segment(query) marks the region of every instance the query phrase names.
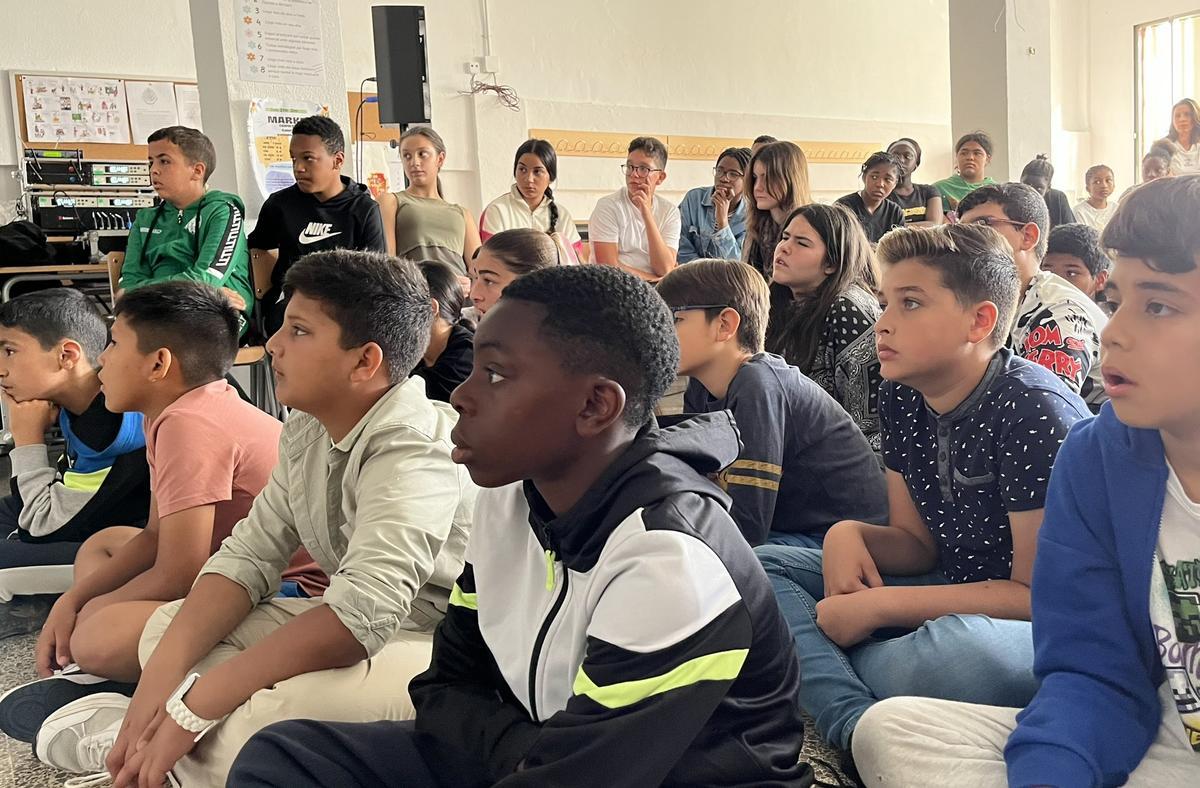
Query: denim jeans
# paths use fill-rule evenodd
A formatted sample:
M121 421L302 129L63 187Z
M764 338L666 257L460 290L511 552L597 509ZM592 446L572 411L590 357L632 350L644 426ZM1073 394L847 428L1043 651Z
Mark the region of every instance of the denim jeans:
M1033 653L1031 622L996 619L982 615L946 615L911 631L883 630L845 651L828 639L816 624L816 602L823 598L822 555L821 550L769 544L754 549L771 582L784 617L793 636L801 664L800 701L828 743L848 750L855 725L864 712L879 699L896 696L922 696L997 706L1024 707L1038 688L1032 671ZM948 582L938 573L908 577L883 577L885 585L898 586L938 585Z
M783 545L795 547L822 549L825 531L813 533L800 533L769 531L766 545Z

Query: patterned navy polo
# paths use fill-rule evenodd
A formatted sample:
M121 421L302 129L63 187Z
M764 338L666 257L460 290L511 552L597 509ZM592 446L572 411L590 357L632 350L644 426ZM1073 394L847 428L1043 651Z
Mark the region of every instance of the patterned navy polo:
M1042 509L1053 461L1072 424L1091 415L1082 399L1050 371L1002 349L996 353L977 387L961 404L942 416L930 409L919 391L887 380L879 391L883 454L886 467L902 474L917 509L937 544L939 569L950 582L961 583L1010 578L1012 563L1012 543L1008 512Z

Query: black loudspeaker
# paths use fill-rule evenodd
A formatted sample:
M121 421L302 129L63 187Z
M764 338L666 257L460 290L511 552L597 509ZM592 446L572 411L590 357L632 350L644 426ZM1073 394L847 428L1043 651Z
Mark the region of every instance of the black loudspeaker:
M426 40L424 7L419 6L373 6L372 11L374 46L380 122L401 124L430 123L430 97L427 73Z

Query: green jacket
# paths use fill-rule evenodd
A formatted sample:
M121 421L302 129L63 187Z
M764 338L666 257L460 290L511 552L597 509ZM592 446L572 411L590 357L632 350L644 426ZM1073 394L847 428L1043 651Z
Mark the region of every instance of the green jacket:
M250 279L250 261L244 228L244 204L237 195L214 190L180 211L166 201L155 207L138 211L130 231L120 282L121 290L131 290L153 283L172 280L200 281L219 288L225 287L238 292L246 303L245 316L251 315L255 299Z

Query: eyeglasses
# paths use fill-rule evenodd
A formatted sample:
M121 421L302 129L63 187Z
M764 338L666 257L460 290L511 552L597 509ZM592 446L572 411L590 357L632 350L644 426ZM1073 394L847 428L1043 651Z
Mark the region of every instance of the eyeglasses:
M1022 228L1031 223L1004 219L992 216L981 216L974 219L969 222L964 222L961 218L956 216L952 223L980 225L995 228L995 224L1009 224L1018 228Z
M726 309L733 309L729 305L719 304L702 304L700 305L687 305L671 307L672 316L681 312L697 310Z
M718 180L723 180L727 178L738 180L744 178L744 173L736 170L728 170L718 167L714 167L713 172Z
M647 177L653 173L662 172L666 170L659 168L654 168L643 166L626 164L621 166L622 171L626 176L635 175Z

